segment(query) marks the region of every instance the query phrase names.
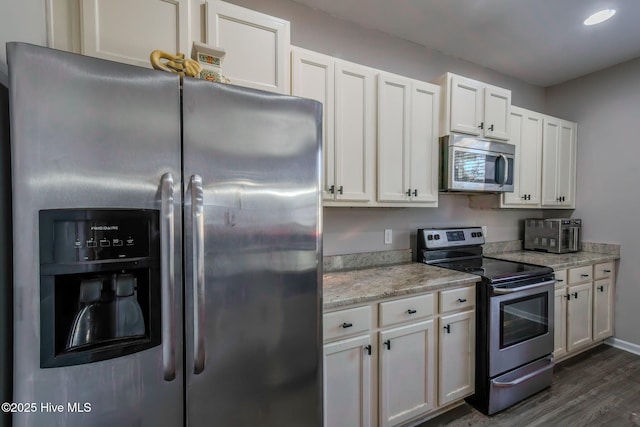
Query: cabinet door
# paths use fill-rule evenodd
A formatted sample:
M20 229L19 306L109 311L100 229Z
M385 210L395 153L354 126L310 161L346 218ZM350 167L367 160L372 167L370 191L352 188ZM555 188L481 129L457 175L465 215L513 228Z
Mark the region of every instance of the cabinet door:
M324 423L326 427L348 426L363 427L371 425L371 362L370 347L370 337L367 335L324 345Z
M558 174L560 166L558 153L560 141L561 120L546 116L543 121L543 148L542 153L543 157L542 164L542 205L547 206L557 206L559 203L557 190Z
M434 320L426 321L380 332L380 408L381 420L380 425L385 426L397 425L409 419L427 412L435 407L435 361ZM349 426L354 424L343 422L341 426Z
M560 200L559 205L570 208L575 207L575 185L576 163L576 124L564 120L560 122L558 149L558 154L557 193Z
M542 165L542 116L538 113L513 106L510 115L510 143L516 145L515 168L517 176L513 193L504 193L502 206L509 205L528 207L534 207L540 204L541 171Z
M206 36L207 44L223 48L227 52L222 64L223 74L230 79L232 84L281 93L289 93L290 88L289 81L289 67L290 25L287 21L221 1L207 0L207 9Z
M411 200L415 202L424 202L433 203L436 207L438 199L438 149L440 88L432 84L417 81L413 81L411 88L410 148L407 161L410 165L410 178Z
M567 319L567 287L563 287L555 290L554 309L554 348L553 355L557 358L563 356L567 351L566 347Z
M602 340L613 335L613 295L614 287L611 279L607 278L594 282L594 297L593 340Z
M159 49L173 54L180 52L190 55L189 0L142 0L133 2L126 0L81 0L81 52L86 55L144 67L151 68L149 58L151 51ZM62 5L56 4L56 8Z
M335 89L334 80L334 61L331 57L295 47L292 51L292 95L313 99L322 102L323 106L323 166L323 198L327 200L334 200L335 186L334 122L334 115L335 111L334 98ZM334 192L329 191L333 188Z
M378 132L377 136L378 144L377 154L378 158L378 182L377 197L378 201L407 201L411 193L409 175L410 113L411 80L409 79L384 73L379 73L378 78Z
M466 78L458 76L451 76L451 82L450 127L451 131L455 131L475 135L482 135L481 124L483 128L483 87L482 83Z
M567 318L567 351L571 351L592 342L592 327L593 323L592 310L592 283L590 282L581 285L571 286L568 289Z
M475 311L470 311L441 317L439 327L439 367L438 371L439 377L438 397L439 405L441 406L462 398L473 393L475 386Z
M336 200L367 202L372 200L374 181L374 171L373 152L375 148L375 96L374 73L370 68L343 61L337 61L336 66L335 87L336 85L335 101L336 107L335 138Z
M504 140L509 140L509 129L511 102L511 90L494 87L486 87L484 90L484 118L483 135L488 138Z

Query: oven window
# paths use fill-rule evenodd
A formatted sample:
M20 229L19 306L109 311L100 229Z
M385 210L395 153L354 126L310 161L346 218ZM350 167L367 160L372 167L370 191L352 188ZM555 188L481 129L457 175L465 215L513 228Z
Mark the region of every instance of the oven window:
M506 301L500 304L500 317L501 321L500 348L502 349L547 333L548 329L548 292L528 297Z

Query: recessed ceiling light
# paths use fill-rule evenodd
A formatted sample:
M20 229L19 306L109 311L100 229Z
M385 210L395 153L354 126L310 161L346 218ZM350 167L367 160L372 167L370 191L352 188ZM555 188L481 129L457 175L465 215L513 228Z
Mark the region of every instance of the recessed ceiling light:
M616 13L616 9L606 9L597 12L588 17L584 22L584 26L585 25L589 26L598 24L603 22L609 19Z

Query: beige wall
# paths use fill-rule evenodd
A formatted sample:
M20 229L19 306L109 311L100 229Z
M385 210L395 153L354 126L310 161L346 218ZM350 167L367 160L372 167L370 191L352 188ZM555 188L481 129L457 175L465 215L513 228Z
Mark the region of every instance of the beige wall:
M584 240L617 243L621 245L621 255L616 292L615 337L640 346L640 263L640 226L636 217L640 208L640 139L635 127L640 117L640 58L548 89L546 90L548 113L578 121L577 190L577 208L573 216L584 220Z

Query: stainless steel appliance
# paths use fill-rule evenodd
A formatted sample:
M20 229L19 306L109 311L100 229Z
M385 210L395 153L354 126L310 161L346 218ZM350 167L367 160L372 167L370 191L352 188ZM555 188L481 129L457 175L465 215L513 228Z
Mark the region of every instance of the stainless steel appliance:
M554 362L552 354L554 346L553 317L554 309L554 287L555 281L552 268L483 257L482 250L484 236L480 227L442 229L419 229L417 233L418 262L478 275L482 278L476 289L476 371L475 394L466 400L485 413L491 415L551 385Z
M12 173L11 177L12 217L3 219L3 227L12 219L12 238L3 249L13 252L13 380L10 401L37 405L11 414L15 427L38 426L318 426L322 425L321 224L320 178L321 104L312 101L187 78L181 87L179 76L18 43L8 46ZM3 288L12 280L2 276Z
M559 218L557 219L525 219L524 245L524 249L543 251L554 253L563 253L576 252L581 250L581 229L582 223L581 219L567 219Z
M441 158L440 185L440 191L487 192L514 192L514 172L515 146L511 144L482 139L467 135L453 133L440 139Z

